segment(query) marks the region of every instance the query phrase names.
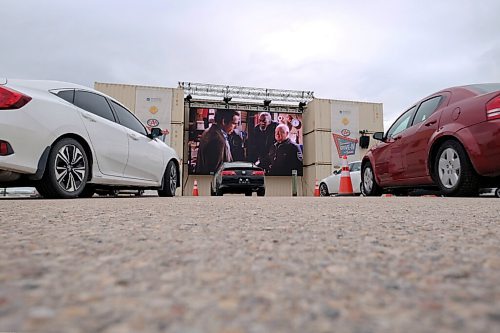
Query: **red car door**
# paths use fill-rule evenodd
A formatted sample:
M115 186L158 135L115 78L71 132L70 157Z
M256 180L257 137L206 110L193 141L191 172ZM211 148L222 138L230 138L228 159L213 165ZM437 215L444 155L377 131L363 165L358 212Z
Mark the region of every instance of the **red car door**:
M407 129L410 124L416 109L415 105L398 118L389 129L386 135L385 143L389 146L386 158L387 168L387 174L383 175L383 182L381 173L380 175L382 186L388 186L397 185L399 181L403 176L404 171L403 140L406 136ZM382 158L380 155L376 159Z
M402 139L404 164L405 164L404 181L405 185L420 184L424 183L431 183L432 181L430 177L427 162L429 154L429 140L438 128L440 114L439 110L447 105L448 98L448 94L444 93L430 98L422 102L415 114L411 127L407 129L405 135ZM424 179L427 178L427 182Z

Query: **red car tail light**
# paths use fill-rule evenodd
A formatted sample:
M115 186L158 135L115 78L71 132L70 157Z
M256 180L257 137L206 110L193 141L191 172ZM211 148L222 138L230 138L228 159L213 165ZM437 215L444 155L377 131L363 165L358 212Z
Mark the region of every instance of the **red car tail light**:
M14 153L14 152L10 144L6 141L0 140L0 156L6 156Z
M254 176L264 176L264 171L253 171L252 174Z
M226 171L222 171L221 175L224 176L232 176L236 175L236 172L235 171L225 170Z
M500 96L498 96L490 100L486 105L486 110L487 120L499 119L500 117Z
M18 109L22 107L28 103L32 98L28 96L14 90L4 87L0 87L0 109Z

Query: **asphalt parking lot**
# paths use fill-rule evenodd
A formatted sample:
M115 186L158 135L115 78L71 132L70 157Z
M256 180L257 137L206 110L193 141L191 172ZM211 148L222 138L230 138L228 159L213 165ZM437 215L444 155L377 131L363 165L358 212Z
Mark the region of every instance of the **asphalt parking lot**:
M387 197L370 198L366 197L261 197L226 196L222 197L128 197L67 200L0 199L0 331L38 332L246 332L499 332L500 327L500 201L496 198Z

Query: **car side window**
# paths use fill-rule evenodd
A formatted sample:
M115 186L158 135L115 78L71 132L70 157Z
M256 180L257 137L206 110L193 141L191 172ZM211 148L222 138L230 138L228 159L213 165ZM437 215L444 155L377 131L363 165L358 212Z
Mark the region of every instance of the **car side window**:
M361 163L357 162L355 163L350 164L350 172L355 171L360 171L361 169Z
M68 102L73 104L74 102L74 90L64 90L62 91L58 91L56 95L61 98L67 101Z
M391 126L387 133L386 137L388 138L392 138L399 133L408 128L411 119L413 115L416 108L416 106L414 106L407 111L401 116L397 119L395 123Z
M437 96L422 102L417 111L413 122L413 125L417 124L426 120L438 107L442 99L442 96Z
M79 107L83 109L96 115L109 120L115 122L115 119L111 109L105 97L102 96L95 93L84 91L76 91L74 98L74 104Z
M117 114L120 124L128 128L144 135L147 135L147 131L141 122L128 110L114 101L111 101L113 108Z

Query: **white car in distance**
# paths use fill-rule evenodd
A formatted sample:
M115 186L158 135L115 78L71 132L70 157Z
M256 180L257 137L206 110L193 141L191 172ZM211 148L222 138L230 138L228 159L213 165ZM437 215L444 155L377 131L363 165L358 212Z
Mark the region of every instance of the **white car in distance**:
M154 127L149 134L145 127L129 110L116 100L90 88L70 83L51 81L17 80L0 79L0 187L12 187L33 186L44 198L62 198L91 197L96 190L131 189L143 190L152 188L158 191L159 196L174 196L176 189L180 185L179 172L179 159L175 151L159 139L162 130Z
M340 184L341 174L341 169L334 171L331 175L321 180L319 184L320 196L329 196L338 194ZM361 194L361 161L354 161L349 163L350 176L354 194Z

